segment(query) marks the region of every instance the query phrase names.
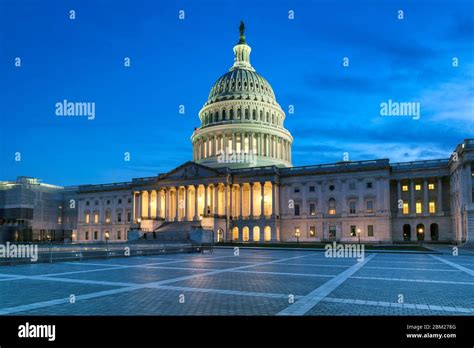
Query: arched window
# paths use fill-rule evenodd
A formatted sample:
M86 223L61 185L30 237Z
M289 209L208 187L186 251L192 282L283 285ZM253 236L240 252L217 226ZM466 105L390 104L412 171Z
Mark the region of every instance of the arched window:
M234 227L232 230L232 240L235 242L239 240L239 231L238 227Z
M330 198L328 202L328 214L331 215L335 215L336 213L336 200L334 198Z
M439 228L437 223L432 223L430 226L430 236L432 241L438 241L439 239Z
M233 120L234 118L234 113L233 109L230 109L229 113L230 115L230 120Z
M248 120L249 118L249 109L247 109L249 108L245 109L245 119Z
M405 224L404 226L403 224L403 240L406 241L410 241L411 239L411 226L409 224Z
M271 240L271 228L270 226L266 226L264 229L264 241L267 242Z
M242 234L243 242L248 242L249 240L249 229L248 227L244 227L242 231Z
M226 112L225 108L222 112L222 119L225 120L226 118Z
M425 238L425 229L423 224L418 224L416 228L417 238L418 241L423 241Z
M259 242L260 240L260 227L258 226L254 226L253 229L253 241L255 242Z
M255 108L252 112L252 119L255 120L256 120L256 112Z

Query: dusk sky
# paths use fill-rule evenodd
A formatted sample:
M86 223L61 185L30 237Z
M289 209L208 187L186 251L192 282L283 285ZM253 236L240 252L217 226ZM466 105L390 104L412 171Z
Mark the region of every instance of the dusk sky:
M191 133L199 124L198 112L206 101L212 84L233 64L233 46L237 43L240 20L245 21L247 42L252 47L251 62L257 71L269 81L286 116L285 126L293 135L293 164L297 166L341 161L344 152L348 152L351 160L390 158L391 162L446 158L463 139L474 137L474 1L438 0L276 1L240 0L236 1L180 1L124 0L90 1L39 0L33 1L0 0L0 180L12 180L21 175L40 178L47 183L67 185L120 182L168 171L192 158ZM76 102L96 102L95 120L84 117L59 117L55 115L55 103L65 100ZM420 118L380 116L380 103L390 100L401 102L420 102ZM124 57L131 57L131 67L124 67ZM69 19L69 10L76 10L76 20ZM397 10L404 10L404 20L397 19ZM349 67L342 67L343 57L349 57ZM178 19L179 10L185 10L185 20ZM130 152L131 162L124 161L124 152ZM185 115L178 114L180 104L185 106ZM288 105L294 105L295 114L288 114ZM294 10L294 20L288 19L288 10ZM14 66L16 57L21 58L21 67ZM459 67L452 66L454 56L459 60ZM21 153L21 161L15 161L15 153Z

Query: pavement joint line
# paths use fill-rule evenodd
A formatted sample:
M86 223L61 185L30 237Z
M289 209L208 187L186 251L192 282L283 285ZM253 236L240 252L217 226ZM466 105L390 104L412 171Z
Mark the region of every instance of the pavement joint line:
M76 302L89 299L111 295L118 293L133 291L144 288L167 284L184 280L187 280L209 275L224 273L233 270L243 269L251 267L251 265L243 266L228 269L218 270L210 272L205 272L189 276L174 278L160 281L134 285L135 286L128 286L117 289L103 291L82 295L76 296ZM0 315L8 314L31 310L32 309L42 308L52 306L69 302L69 298L63 298L61 299L38 302L30 304L0 309ZM281 260L291 260L306 257L309 255L301 255L283 259ZM37 280L46 280L46 275L44 276L32 276L37 278ZM259 264L270 264L278 260L272 260L274 261L263 262ZM57 278L66 281L67 278ZM80 280L82 284L87 281ZM74 279L68 279L71 283Z
M443 262L448 265L466 273L470 275L474 276L474 270L472 270L456 263L439 257L433 256L435 255L429 255L439 261Z
M349 278L352 279L356 279L375 280L394 281L411 282L432 283L448 284L469 285L474 285L474 282L451 281L444 280L440 280L418 279L397 278L379 277L357 276L353 276Z
M424 304L404 303L401 304L396 302L375 301L371 301L352 299L335 298L327 297L321 301L327 302L340 303L361 305L386 307L403 308L419 309L428 310L437 310L446 312L465 313L470 313L474 308L470 308L453 306L440 306Z
M277 313L277 316L288 315L303 315L307 312L339 286L350 277L376 256L376 254L371 254L362 261L352 266L317 288L299 300Z

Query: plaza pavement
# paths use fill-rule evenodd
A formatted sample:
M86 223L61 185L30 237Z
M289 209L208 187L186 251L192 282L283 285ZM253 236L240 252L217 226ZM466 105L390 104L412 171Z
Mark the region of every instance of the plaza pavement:
M234 256L234 249L215 249L214 253L196 254L179 254L91 260L85 261L0 267L0 315L299 315L474 315L474 254L462 251L459 256L452 256L450 247L439 248L440 254L366 253L363 262L347 258L326 258L322 251L284 250L252 250L240 248L239 256Z

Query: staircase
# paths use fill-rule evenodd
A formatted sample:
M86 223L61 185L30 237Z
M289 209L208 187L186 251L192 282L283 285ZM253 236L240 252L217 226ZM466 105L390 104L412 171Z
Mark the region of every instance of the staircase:
M163 242L189 242L189 235L193 226L199 225L199 222L183 222L165 222L160 226L153 231L155 232L150 232L146 233L146 239L144 235L139 240L149 240Z

